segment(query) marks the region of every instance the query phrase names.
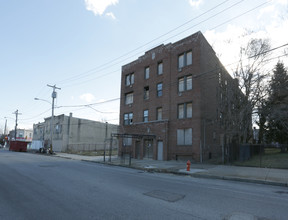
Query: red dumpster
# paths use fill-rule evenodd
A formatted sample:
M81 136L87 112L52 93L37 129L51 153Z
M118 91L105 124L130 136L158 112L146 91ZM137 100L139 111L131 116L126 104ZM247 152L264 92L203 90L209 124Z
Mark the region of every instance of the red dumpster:
M27 144L30 142L20 141L10 141L10 145L9 150L12 151L27 152Z

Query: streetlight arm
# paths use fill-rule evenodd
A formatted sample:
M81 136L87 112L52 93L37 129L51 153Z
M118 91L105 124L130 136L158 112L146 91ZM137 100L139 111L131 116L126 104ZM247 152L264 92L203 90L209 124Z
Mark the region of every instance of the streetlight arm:
M47 100L38 98L35 98L33 99L39 101L37 100L42 101L49 103L51 106L52 103Z

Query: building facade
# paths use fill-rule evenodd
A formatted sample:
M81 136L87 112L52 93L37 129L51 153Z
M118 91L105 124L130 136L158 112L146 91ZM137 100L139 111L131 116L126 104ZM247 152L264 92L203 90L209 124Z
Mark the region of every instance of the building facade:
M75 152L82 151L91 151L102 150L110 143L111 133L118 133L118 125L109 124L85 119L77 118L73 117L71 112L69 116L64 115L54 116L53 137L53 151L60 152L67 152L71 151ZM33 137L32 148L37 148L42 147L45 145L50 146L51 140L51 117L47 118L46 117L44 122L33 125ZM118 145L114 140L112 147L117 149Z
M16 136L16 140L25 141L30 141L31 143L33 136L33 130L29 129L17 129ZM9 133L9 136L10 140L15 140L15 130L11 130Z
M173 44L161 45L148 51L136 60L122 67L120 114L120 131L119 154L130 151L134 158L149 158L161 160L189 159L199 161L214 159L224 160L225 154L225 144L239 137L237 126L232 119L236 114L233 108L233 97L241 93L238 88L238 83L229 74L216 56L214 51L200 31L192 35ZM231 117L231 124L227 121ZM228 132L228 124L231 125Z

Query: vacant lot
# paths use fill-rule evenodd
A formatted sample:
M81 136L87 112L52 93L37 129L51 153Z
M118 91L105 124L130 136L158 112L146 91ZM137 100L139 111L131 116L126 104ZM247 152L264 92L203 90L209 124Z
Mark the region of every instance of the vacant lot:
M254 156L250 159L246 161L240 162L239 161L235 162L234 161L234 165L244 166L259 167L275 168L288 169L288 152L281 153L281 149L279 148L265 148L265 150L263 154Z

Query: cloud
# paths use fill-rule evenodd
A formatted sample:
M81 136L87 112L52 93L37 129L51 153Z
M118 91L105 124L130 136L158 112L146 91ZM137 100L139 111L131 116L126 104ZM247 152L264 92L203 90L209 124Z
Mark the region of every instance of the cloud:
M275 14L275 6L273 5L269 5L271 6L268 6L264 8L259 11L259 16L258 14L257 19L259 19L264 15L267 13L267 14L271 14L273 11Z
M231 24L221 31L211 30L205 32L204 34L209 43L212 45L216 53L221 53L219 57L221 61L228 71L231 73L234 72L231 70L235 69L238 63L240 47L247 45L249 39L254 38L259 39L263 39L267 38L271 40L271 48L275 48L282 45L286 44L287 42L288 19L280 22L277 20L271 20L269 24L260 29L255 29L250 33L243 27L232 25ZM275 50L271 56L271 58L275 58L279 57L286 62L288 62L288 58L283 57L283 49L278 49L280 50ZM266 65L268 69L272 69L277 61L272 59L270 63Z
M106 12L106 16L111 18L111 19L115 20L116 18L112 12L108 12L107 14Z
M92 102L95 98L93 94L89 93L86 93L82 95L81 94L80 99L85 101L89 103L90 102Z
M273 2L280 4L280 5L284 5L284 6L288 5L288 1L286 0L276 0Z
M118 2L118 0L85 0L86 9L93 12L96 15L103 15L103 14L107 7L109 7L111 5L116 5Z
M189 0L189 4L193 7L194 7L198 8L201 3L202 5L203 0Z

